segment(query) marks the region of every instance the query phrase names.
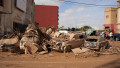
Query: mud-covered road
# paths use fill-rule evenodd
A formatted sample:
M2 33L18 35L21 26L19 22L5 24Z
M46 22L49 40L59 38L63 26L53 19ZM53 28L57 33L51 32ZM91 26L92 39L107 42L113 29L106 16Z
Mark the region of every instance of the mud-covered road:
M37 54L30 55L29 53L28 55L22 54L12 54L9 52L0 52L0 68L120 68L120 54L108 55L101 55L98 57L93 56L85 57L83 57L87 55L85 54L80 54L77 56L75 56L72 52L65 55L64 53L54 52L54 51L48 54L43 55ZM120 41L110 41L111 46L120 46Z
M89 57L85 58L86 57L80 57L80 54L79 57L75 57L73 53L69 53L66 57L63 53L54 52L44 55L35 54L33 55L27 55L21 54L23 55L17 54L12 54L8 53L0 52L0 68L120 68L120 54L112 55L104 55L97 57L91 57L93 56Z

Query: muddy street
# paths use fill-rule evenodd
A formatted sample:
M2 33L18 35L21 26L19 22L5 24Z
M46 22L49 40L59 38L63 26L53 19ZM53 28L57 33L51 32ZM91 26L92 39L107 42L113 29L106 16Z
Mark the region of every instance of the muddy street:
M90 57L86 58L81 56L83 54L78 55L80 56L75 57L73 53L70 53L66 56L62 53L53 52L49 54L43 55L36 54L32 55L27 55L21 54L23 55L18 54L2 53L4 52L0 53L0 64L1 68L17 68L15 67L20 68L57 68L55 67L60 68L120 68L120 54L110 55L103 55L99 57Z

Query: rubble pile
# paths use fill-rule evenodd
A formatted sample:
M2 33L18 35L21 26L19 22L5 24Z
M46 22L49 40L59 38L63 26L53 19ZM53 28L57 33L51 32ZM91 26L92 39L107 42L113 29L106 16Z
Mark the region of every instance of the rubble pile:
M49 35L45 33L38 29L40 28L37 27L33 24L29 24L27 28L26 29L25 33L23 34L17 33L19 34L12 33L14 34L10 34L3 36L1 40L0 41L0 51L6 51L15 52L16 54L16 50L19 50L22 51L26 49L24 48L28 49L29 53L36 53L38 51L47 50L48 40L50 40L50 36ZM47 30L45 31L49 33L49 31Z
M55 33L56 35L54 35L54 37L51 39L53 44L52 44L53 45L52 48L53 50L60 51L65 53L71 51L71 49L73 49L79 47L79 48L82 47L84 45L84 39L82 38L81 40L79 37L81 36L81 34L74 34L75 33L63 34L63 33L59 33L59 32ZM77 37L77 35L80 35ZM56 37L55 37L56 36Z
M49 33L50 35L52 31L52 29L48 28L45 32L45 33L40 30L39 31L39 27L38 29L34 24L29 24L27 28L26 29L25 33L20 41L20 49L27 49L29 53L33 53L32 54L37 52L37 51L41 52L40 51L44 50L48 52L48 50L47 46L49 42L48 42L50 39Z
M101 37L92 36L88 37L87 38L84 34L80 33L60 33L60 32L55 30L54 27L42 28L40 28L33 24L29 24L27 28L26 29L24 34L19 33L15 33L11 35L4 36L0 41L0 50L1 52L5 51L9 51L13 53L19 53L32 54L36 53L41 54L45 54L50 52L48 51L56 51L66 53L71 51L76 55L83 54L83 53L87 56L96 55L99 54L95 52L101 52L101 54L106 53L116 54L120 53L120 47L112 47L108 48L109 44L110 45L108 41ZM109 49L106 49L107 48Z
M4 51L11 51L12 49L10 48L13 48L15 43L16 45L19 41L20 37L16 34L17 35L9 34L11 35L7 35L3 36L1 40L0 41L0 51L6 52Z
M120 47L116 47L118 46L114 47L110 47L109 49L106 49L102 51L104 55L105 54L120 54Z

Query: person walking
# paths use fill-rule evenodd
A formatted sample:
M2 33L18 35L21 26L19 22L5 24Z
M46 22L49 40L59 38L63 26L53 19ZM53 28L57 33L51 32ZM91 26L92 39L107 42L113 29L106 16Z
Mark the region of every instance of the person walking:
M113 38L113 32L111 30L109 36L110 36L110 40L114 39Z

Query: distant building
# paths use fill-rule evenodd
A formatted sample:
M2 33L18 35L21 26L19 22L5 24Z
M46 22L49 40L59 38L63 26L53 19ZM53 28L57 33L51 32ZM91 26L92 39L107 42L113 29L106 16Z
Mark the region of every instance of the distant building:
M109 29L113 30L114 34L115 32L116 34L117 30L120 30L120 0L118 0L117 4L118 2L118 4L117 8L111 8L113 7L107 8L105 8L105 22L104 27L107 28L111 28Z
M109 28L113 30L114 34L116 31L117 26L116 28L117 20L117 8L105 8L105 22L104 26L105 28Z
M40 5L36 5L35 8L35 22L38 23L39 23L39 27L43 27L54 26L57 30L58 26L58 6L54 6Z
M5 33L13 32L15 30L20 30L21 32L24 31L25 27L30 23L34 23L34 9L35 5L34 0L0 0L0 33L4 34Z
M119 28L116 28L120 30L120 0L118 0L117 4L118 2L117 6L118 4L117 8L118 6L117 14L118 12L117 17L117 27Z

